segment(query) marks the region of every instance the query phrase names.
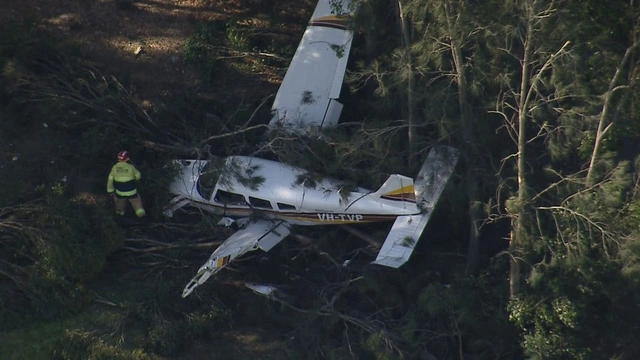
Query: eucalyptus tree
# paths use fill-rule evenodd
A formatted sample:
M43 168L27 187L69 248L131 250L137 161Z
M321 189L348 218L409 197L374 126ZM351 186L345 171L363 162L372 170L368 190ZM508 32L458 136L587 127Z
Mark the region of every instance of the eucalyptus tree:
M557 100L554 93L546 90L546 82L558 60L568 54L569 42L546 41L543 37L543 30L550 27L557 18L556 3L539 0L527 0L510 3L493 3L493 14L488 17L489 21L475 27L484 43L484 59L486 63L480 84L485 92L483 98L487 111L502 118L503 124L498 133L504 131L513 144L511 148L506 142L501 145L511 153L502 158L498 175L502 180L507 174L507 180L499 189L498 193L502 192L501 188L511 189L505 205L511 224L509 248L510 262L509 284L511 297L516 296L520 292L523 248L527 243L531 221L531 156L528 149L547 135L548 129L545 124L545 117L549 115L549 110ZM515 183L508 180L512 168L515 175ZM467 117L461 109L462 118Z
M477 273L480 248L479 237L482 220L481 199L488 198L486 184L493 181L487 181L492 172L490 164L488 145L495 136L486 136L491 127L482 104L483 89L480 63L486 61L479 57L485 52L486 43L481 36L488 20L489 9L494 8L493 2L475 4L465 0L407 0L407 11L415 32L411 50L414 55L416 72L422 79L421 83L422 97L425 105L439 110L425 110L426 116L444 118L450 129L446 136L461 148L464 166L463 187L468 204L469 242L466 273ZM447 104L440 111L439 103Z
M638 227L637 202L630 194L633 188L631 161L634 157L620 146L634 137L633 133L613 132L617 124L630 126L637 118L629 101L636 92L637 23L635 2L616 2L604 10L598 2L559 1L555 2L525 1L516 3L513 12L520 25L505 33L505 54L519 54L515 75L519 85L507 89L495 111L504 117L506 128L517 142L516 163L518 193L506 203L510 214L514 216L511 254L521 255L512 262L510 317L523 331L522 345L527 355L534 358L591 358L597 355L631 357L639 351L627 334L633 331L634 310L628 305L638 300L638 288L623 271L629 263L637 264L638 252L631 249L638 243L633 229ZM520 286L521 276L514 272L527 262L527 286ZM607 334L599 333L600 328L608 328Z

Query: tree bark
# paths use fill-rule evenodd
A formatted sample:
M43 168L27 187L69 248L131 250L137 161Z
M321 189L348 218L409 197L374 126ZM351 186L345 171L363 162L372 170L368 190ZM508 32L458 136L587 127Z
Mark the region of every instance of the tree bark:
M527 111L530 93L529 88L529 76L532 52L533 50L533 29L534 15L532 3L527 2L525 5L525 11L527 19L523 58L522 63L521 81L519 91L517 122L518 129L517 142L517 183L518 187L517 200L517 210L512 216L512 226L511 237L509 246L510 260L510 271L509 275L510 297L516 296L520 293L521 271L521 262L518 254L524 237L524 219L526 215L527 190L526 171L526 163L525 159L526 151L526 137Z
M376 249L378 249L381 247L382 243L378 240L361 231L360 230L348 225L341 225L341 228L365 241L370 244L370 245Z
M401 2L397 0L397 9L400 26L405 52L404 57L407 74L407 118L408 132L409 154L408 161L409 168L413 168L416 150L415 141L416 136L415 131L415 102L414 98L415 88L415 81L413 71L410 44L411 46L411 37L409 31L408 20L404 15Z
M589 166L586 178L586 187L592 186L594 182L594 173L593 171L599 155L600 149L604 136L608 131L613 123L608 121L612 105L612 95L618 90L626 87L621 86L617 86L624 72L624 68L631 58L631 57L640 44L640 36L634 39L634 43L627 49L613 77L605 94L604 101L594 142L593 150L590 159Z
M477 187L477 180L474 174L473 158L478 152L475 146L477 140L473 134L474 124L472 123L471 114L468 101L468 83L466 75L464 58L462 51L462 42L459 33L459 19L454 19L453 12L450 6L450 0L443 0L443 7L447 24L447 29L449 37L449 45L455 69L455 79L458 91L458 102L460 114L460 121L464 145L463 150L468 164L465 179L467 191L467 195L469 200L468 207L469 225L469 242L467 254L466 273L470 275L477 273L479 264L479 253L480 249L479 238L479 229L476 223L480 217L476 204L478 195Z

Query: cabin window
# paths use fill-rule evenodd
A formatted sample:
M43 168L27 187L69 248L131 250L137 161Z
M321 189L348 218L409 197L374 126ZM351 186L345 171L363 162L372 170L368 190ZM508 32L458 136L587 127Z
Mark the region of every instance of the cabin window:
M295 206L287 204L281 203L277 203L279 209L282 210L296 210Z
M222 190L218 190L214 198L216 202L228 205L241 206L246 206L247 204L243 195Z
M220 174L218 170L216 165L212 162L208 162L201 168L200 173L198 177L197 184L197 190L201 197L206 200L210 200L218 180Z
M272 209L271 202L263 199L253 197L249 197L249 202L251 206L258 208Z

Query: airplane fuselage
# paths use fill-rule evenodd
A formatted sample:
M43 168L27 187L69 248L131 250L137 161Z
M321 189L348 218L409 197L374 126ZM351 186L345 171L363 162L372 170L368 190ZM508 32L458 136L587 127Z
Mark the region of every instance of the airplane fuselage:
M254 213L269 218L283 219L294 225L317 225L363 223L395 220L397 216L421 213L415 203L412 181L402 189L406 194L396 191L390 196L383 196L379 193L362 188L345 189L339 181L325 178L317 179L311 177L305 170L277 162L254 157L234 156L218 162L212 162L201 160L181 160L181 174L171 187L171 193L190 200L189 205L224 216L235 217L247 217Z

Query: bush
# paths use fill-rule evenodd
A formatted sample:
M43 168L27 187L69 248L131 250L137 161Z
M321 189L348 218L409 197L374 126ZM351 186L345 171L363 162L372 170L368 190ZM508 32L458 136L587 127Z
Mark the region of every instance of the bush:
M92 333L80 330L67 330L62 338L55 346L53 353L53 360L74 360L78 359L103 360L147 360L151 358L140 350L128 351L122 349L118 347L106 344Z
M35 193L39 199L17 206L4 208L4 222L13 225L2 233L0 244L0 256L5 264L10 264L12 271L8 276L14 282L5 284L10 290L0 295L0 319L7 320L2 322L2 329L6 330L18 324L20 320L35 318L51 320L80 311L89 301L89 295L81 284L94 278L104 267L107 255L123 245L124 234L104 208L98 205L69 199L64 195L64 186L58 184L47 188L41 187Z
M213 309L205 312L194 312L187 315L183 319L173 322L158 322L150 332L147 345L148 349L160 355L167 356L171 356L176 355L186 348L195 340L199 338L205 337L213 332L216 328L220 328L227 324L230 320L230 314L224 310L218 309Z
M79 282L88 280L101 271L105 263L107 255L123 245L124 234L107 211L97 204L84 203L80 201L72 201L64 196L64 185L58 184L46 189L41 189L43 196L42 200L35 209L28 212L29 217L38 224L39 234L29 233L37 257L34 266L40 276L47 278L57 278Z

